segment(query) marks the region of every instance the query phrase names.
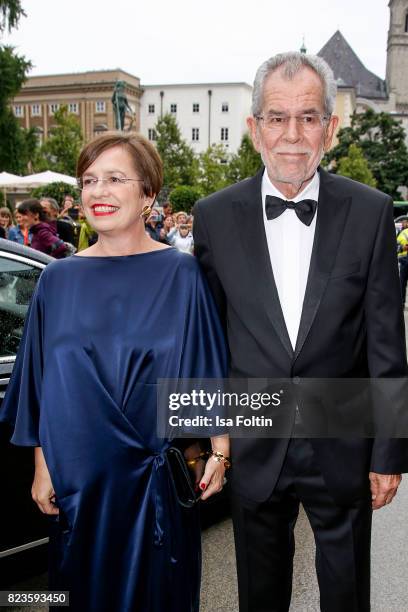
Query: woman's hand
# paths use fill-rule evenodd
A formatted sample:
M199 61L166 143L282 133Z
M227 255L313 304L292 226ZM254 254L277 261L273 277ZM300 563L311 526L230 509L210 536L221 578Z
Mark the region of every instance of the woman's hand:
M31 491L32 497L34 501L43 513L49 515L59 515L59 510L55 504L55 492L52 484L51 479L45 460L42 449L39 447L35 449L35 472L34 479Z
M210 456L206 464L204 475L200 481L199 486L203 492L201 499L206 500L212 495L221 491L225 481L225 465L223 461L218 461L214 456ZM220 435L222 436L211 437L211 443L213 452L219 452L225 457L229 457L229 439L228 435Z
M201 499L204 500L208 499L212 495L221 491L224 485L225 471L224 463L216 460L214 456L210 456L206 464L204 475L200 481L199 486L202 491Z

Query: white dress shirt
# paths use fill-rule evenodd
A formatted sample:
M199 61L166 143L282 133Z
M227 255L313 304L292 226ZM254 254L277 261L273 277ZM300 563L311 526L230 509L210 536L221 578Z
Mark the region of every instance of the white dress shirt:
M263 218L271 264L281 306L292 347L295 348L300 322L307 282L316 224L317 211L310 226L306 225L299 220L294 210L287 209L279 217L272 220L267 219L265 209L265 201L266 195L276 196L284 200L288 200L271 182L265 169L262 181ZM304 199L312 199L318 201L320 180L317 170L312 180L298 195L289 201L297 202Z

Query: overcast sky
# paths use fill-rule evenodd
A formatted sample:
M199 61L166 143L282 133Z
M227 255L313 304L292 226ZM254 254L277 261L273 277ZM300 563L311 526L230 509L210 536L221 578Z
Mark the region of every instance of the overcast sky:
M316 54L338 28L368 69L385 78L386 46L389 18L388 0L109 0L22 0L27 17L22 19L18 29L2 39L2 43L11 44L32 61L34 67L31 74L50 74L119 67L139 77L144 84L240 81L252 83L256 69L261 62L277 52L299 49L304 35L308 52Z

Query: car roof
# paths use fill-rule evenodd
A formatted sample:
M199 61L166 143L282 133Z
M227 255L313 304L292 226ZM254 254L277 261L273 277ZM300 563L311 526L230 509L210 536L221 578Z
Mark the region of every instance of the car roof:
M51 256L21 244L5 239L0 238L0 252L5 252L14 254L25 257L45 265L55 260Z

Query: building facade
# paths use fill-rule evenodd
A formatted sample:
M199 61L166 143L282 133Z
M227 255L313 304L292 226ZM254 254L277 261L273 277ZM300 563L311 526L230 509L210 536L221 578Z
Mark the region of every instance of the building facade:
M117 68L116 70L94 71L78 73L29 77L19 93L14 99L12 105L13 111L23 128L35 128L40 143L46 139L55 123L54 114L62 105L67 105L69 111L78 117L85 140L89 141L93 136L115 128L114 110L112 100L113 90L117 81L123 81L125 85L125 91L132 113L127 113L125 121L125 127L140 130L140 100L142 93L139 78Z
M152 141L156 139L155 127L157 120L168 112L175 117L183 137L196 153L204 151L212 144L222 144L229 153L236 152L247 129L246 124L246 118L250 113L252 88L247 83L206 83L202 84L148 85L143 86L144 91L142 100L140 121L142 134Z

